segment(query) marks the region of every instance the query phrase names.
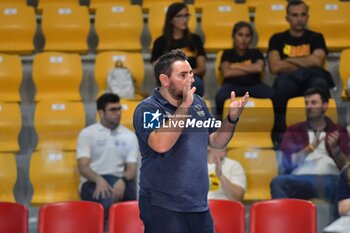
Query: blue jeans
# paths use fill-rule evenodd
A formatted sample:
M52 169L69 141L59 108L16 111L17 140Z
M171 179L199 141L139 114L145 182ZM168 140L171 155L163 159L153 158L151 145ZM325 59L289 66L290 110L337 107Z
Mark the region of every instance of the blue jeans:
M214 226L212 217L209 210L202 212L181 212L173 211L156 206L151 205L150 198L140 195L139 200L140 216L144 224L145 228L145 233L207 233L214 233Z
M80 196L81 194L81 199L87 201L91 201L100 203L104 208L104 214L105 222L107 222L108 218L109 209L112 204L114 204L113 199L112 197L102 198L101 196L97 199L93 198L93 194L96 188L96 184L97 183L89 181L85 181L82 186ZM132 181L127 182L125 191L123 201L132 200L136 200L136 185L134 180L130 180ZM121 178L111 175L103 175L102 177L106 180L111 187L115 186L113 185Z
M338 214L337 207L336 197L338 184L339 176L335 175L279 175L273 179L270 186L271 190L271 194L272 198L294 198L307 200L311 199L316 198L324 199L334 207L332 215L336 218Z

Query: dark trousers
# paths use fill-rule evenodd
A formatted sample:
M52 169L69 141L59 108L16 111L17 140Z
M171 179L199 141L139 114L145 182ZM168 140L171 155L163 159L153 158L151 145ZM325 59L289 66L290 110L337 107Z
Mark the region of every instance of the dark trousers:
M114 204L113 197L102 198L101 196L97 199L93 198L93 194L96 188L96 183L90 181L86 181L82 186L80 195L82 200L97 202L101 204L104 208L104 214L105 222L109 221L108 220L108 217L109 209L112 204ZM132 181L127 182L125 191L123 201L132 200L136 200L136 183L134 180L130 180ZM121 178L111 175L103 175L102 177L108 182L111 187L115 186L113 185Z
M275 94L273 99L274 113L275 117L274 122L274 126L272 132L272 139L277 148L281 142L283 134L286 129L286 113L287 103L289 99L295 97L299 96L303 96L305 91L312 87L322 89L329 93L329 87L332 87L332 82L331 78L327 72L321 69L317 68L312 68L306 69L307 68L296 71L279 75L276 79L274 84Z
M251 85L235 85L228 82L223 84L216 94L215 100L216 102L216 110L218 117L222 117L223 111L224 103L226 99L230 99L231 93L231 91L235 91L236 96L244 96L244 95L247 91L251 97L260 98L268 98L272 99L274 94L274 92L273 88L264 83L262 83Z
M156 206L150 204L150 199L144 196L140 195L139 200L140 216L144 224L145 228L145 233L210 233L214 233L214 226L212 217L209 210L202 212L179 212L173 211Z

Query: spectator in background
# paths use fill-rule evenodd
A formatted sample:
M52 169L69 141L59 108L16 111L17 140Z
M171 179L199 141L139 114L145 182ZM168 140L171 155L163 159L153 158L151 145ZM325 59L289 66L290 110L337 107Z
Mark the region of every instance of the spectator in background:
M349 146L350 140L346 129L333 122L325 115L328 105L328 100L329 96L324 89L311 88L306 91L305 95L306 115L308 120L293 125L287 128L282 141L281 148L283 155L283 160L286 174L275 177L271 183L271 194L272 198L298 198L303 199L322 198L327 200L331 203L335 203L336 192L339 174L339 170L346 164L350 150Z
M80 190L81 199L84 200L98 202L103 205L105 212L105 220L108 221L108 212L109 208L113 203L125 200L131 200L136 199L136 185L134 180L136 175L137 167L137 158L139 155L139 149L136 135L126 127L120 125L121 115L121 108L120 99L118 95L110 93L106 93L97 98L97 108L100 119L100 121L83 129L79 135L77 145L77 158L79 171L81 175Z
M274 83L275 93L273 100L275 116L274 126L272 132L272 139L276 149L279 149L283 134L286 129L286 122L285 117L287 102L289 98L300 96L310 87L318 87L328 91L330 87L334 87L334 83L330 74L323 69L326 60L327 50L324 38L322 34L306 29L308 18L308 6L302 1L290 1L287 6L286 13L286 19L290 25L289 29L283 32L274 34L269 40L268 59L270 72L277 75L276 79Z
M211 147L208 147L208 170L210 182L210 187L208 195L208 199L219 199L237 201L243 201L244 194L246 189L246 177L243 169L240 163L234 160L227 158L226 153L226 149L215 149Z
M225 50L221 58L220 70L224 79L223 84L216 94L216 109L218 116L221 116L223 112L223 108L225 100L230 98L231 91L235 91L236 96L243 96L248 91L251 97L262 98L268 98L272 99L274 90L273 88L262 82L260 78L264 68L264 58L262 53L257 49L250 49L253 36L253 29L249 23L241 21L235 24L232 31L233 47L234 48Z
M202 40L199 35L190 32L188 25L189 19L191 17L196 17L190 15L188 7L183 3L174 3L169 6L167 10L165 22L163 30L163 35L159 37L154 41L153 48L151 55L151 59L152 65L162 55L174 49L181 49L188 56L189 62L193 70L195 83L192 85L196 87L196 94L203 96L204 94L204 79L205 72L206 54L204 49Z

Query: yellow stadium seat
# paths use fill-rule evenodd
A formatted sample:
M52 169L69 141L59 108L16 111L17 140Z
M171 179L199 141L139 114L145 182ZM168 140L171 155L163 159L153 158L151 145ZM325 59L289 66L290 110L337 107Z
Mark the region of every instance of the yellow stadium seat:
M58 0L60 1L54 0L38 0L37 10L40 12L44 9L43 8L52 6L56 7L69 6L79 6L80 4L80 0Z
M107 77L110 70L115 67L116 61L122 61L124 66L128 68L132 74L135 80L135 90L138 98L143 98L140 94L144 79L144 61L141 53L133 53L117 51L112 51L108 52L104 52L97 54L95 64L95 77L98 87L98 91L99 95L105 91L107 87Z
M350 48L350 30L343 30L350 25L350 4L346 2L342 2L338 1L334 2L313 2L310 8L309 28L315 31L320 32L324 35L326 42L327 48L334 51L334 50L338 51L346 48Z
M275 151L271 149L256 149L245 147L234 149L228 150L228 157L239 162L242 166L246 175L247 181L247 189L244 198L245 202L246 201L262 200L271 199L270 190L270 183L273 178L278 175L278 165Z
M45 51L53 51L74 52L85 53L89 50L87 41L88 35L90 31L90 18L88 8L85 6L75 6L71 5L69 6L63 7L48 6L43 9L42 18L42 31L44 35L45 39L45 43L44 48Z
M271 139L271 131L273 126L274 120L274 114L272 102L270 99L262 99L250 97L248 102L245 107L240 117L239 123L237 124L234 135L228 145L229 148L233 148L247 146L251 147L272 148L273 146ZM229 107L231 100L227 99L224 104L223 116L226 117L228 114Z
M232 3L235 1L231 0L220 0L218 1L214 0L194 0L194 5L197 12L202 12L203 7L207 4L210 3L216 2L227 3Z
M48 203L66 201L79 200L78 185L79 187L79 174L77 168L77 164L75 152L66 152L58 150L43 150L32 153L29 170L30 179L33 187L33 195L31 201L32 205L36 206Z
M54 148L62 150L75 150L76 146L76 141L80 131L85 127L85 116L84 107L82 102L47 101L43 101L38 103L35 110L34 119L34 126L38 136L38 144L36 148L38 150L49 148Z
M107 5L115 5L126 4L130 5L131 4L131 0L90 0L89 9L91 12L95 12L97 8Z
M269 0L245 0L245 3L248 5L249 11L254 12L256 11L256 8L258 8L260 4L261 5L266 4L267 1L271 1ZM285 0L274 0L274 2L279 3L284 3L287 1Z
M142 48L141 41L141 37L143 30L143 16L141 6L137 5L115 4L111 4L107 5L104 5L97 8L95 16L95 28L98 38L98 43L97 50L100 51L111 50L134 51L140 52Z
M83 78L83 72L82 63L79 54L73 54L53 52L45 52L35 55L33 62L33 78L36 88L37 93L35 99L37 101L53 99L59 99L73 101L81 100L80 91L80 84Z
M0 101L5 102L20 102L20 97L19 90L22 79L22 66L21 59L19 55L12 55L0 54Z
M152 6L153 7L155 5L160 4L164 4L169 5L175 2L184 2L181 0L143 0L142 3L142 8L144 12L148 12Z
M36 30L36 18L34 8L24 5L0 5L0 52L26 54L32 53L34 50L34 45L33 41Z
M148 25L148 29L150 33L151 38L150 49L153 47L153 44L156 39L163 34L163 28L165 21L166 14L168 7L171 3L164 1L160 2L158 2L151 5L149 9ZM191 16L188 23L189 30L194 33L196 32L197 24L195 9L193 5L187 5L189 12Z
M343 100L349 100L350 98L349 94L348 93L350 90L348 90L348 81L350 78L350 65L349 67L350 61L350 49L346 49L341 52L339 62L339 68L340 80L341 78L343 88L341 96Z
M217 82L220 86L223 84L223 77L220 69L221 59L224 51L222 50L221 50L217 52L215 63L215 74Z
M289 99L287 104L286 119L287 126L294 124L299 122L306 121L306 118L305 99L302 95L301 97L296 97ZM332 121L337 122L337 118L338 118L336 101L335 100L330 98L328 108L325 115L332 119Z
M0 0L0 5L15 5L13 4L18 5L27 6L27 0Z
M258 40L257 48L261 49L263 51L267 50L270 37L275 33L281 32L286 30L290 27L285 18L286 14L286 1L283 2L279 1L264 1L264 4L260 4L256 9L255 14L255 27L257 32Z
M0 152L18 152L20 149L18 141L18 137L21 129L22 124L20 106L16 103L0 103Z
M204 5L202 13L202 29L205 37L204 44L204 48L209 52L216 52L225 49L232 48L232 30L235 23L239 21L244 21L249 22L249 14L247 6L243 4L213 2L208 4Z
M17 178L17 171L15 155L14 154L6 153L0 153L0 201L3 202L15 202L15 198L13 192L14 188Z

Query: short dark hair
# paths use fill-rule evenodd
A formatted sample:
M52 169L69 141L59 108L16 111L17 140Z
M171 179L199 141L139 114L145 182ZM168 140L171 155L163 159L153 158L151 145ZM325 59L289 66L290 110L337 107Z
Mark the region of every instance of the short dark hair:
M253 37L254 33L253 29L250 23L244 21L240 21L236 23L233 28L232 33L232 37L235 37L233 36L237 33L236 32L242 28L248 28L251 34L251 37Z
M111 93L103 93L97 100L97 110L102 110L104 111L108 103L118 103L120 102L120 98L117 94Z
M306 6L307 10L307 13L309 9L307 4L303 1L299 0L291 0L290 2L289 0L287 7L286 6L286 11L287 15L288 15L290 7L293 6L295 6L303 4Z
M175 49L161 56L155 63L154 68L154 72L157 85L159 86L161 85L159 77L162 74L166 74L164 75L170 76L172 72L172 64L177 61L184 61L188 60L188 58L184 52L180 49Z
M323 88L319 88L314 87L307 89L304 93L304 97L309 96L315 94L319 94L321 97L323 103L327 103L329 102L330 94L328 90L327 88L327 90Z

